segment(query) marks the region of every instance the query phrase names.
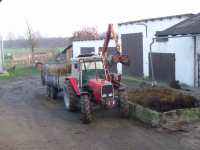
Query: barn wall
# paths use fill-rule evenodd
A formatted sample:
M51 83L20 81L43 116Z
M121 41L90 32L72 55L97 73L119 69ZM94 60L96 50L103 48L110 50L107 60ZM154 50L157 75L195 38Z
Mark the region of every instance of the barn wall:
M81 47L94 47L95 49L95 54L98 54L99 47L103 47L104 40L94 40L90 41L74 41L73 44L73 58L76 58L79 54L80 56L80 51ZM114 47L115 45L114 41L112 39L109 44L109 47Z
M2 65L2 53L0 48L0 68Z
M200 76L200 74L198 74L198 55L200 55L200 36L197 36L196 39L196 53L197 53L196 57L197 55L196 60L196 71L197 69L196 74L196 84L195 82L196 86L196 87L200 87L200 81L198 81L198 76ZM200 66L199 67L200 69Z
M168 42L157 42L153 45L152 50L153 52L166 53L175 53L175 79L178 80L183 83L193 86L194 82L194 41L192 37L180 37L178 38L170 38L169 37ZM200 48L199 51L200 53Z
M123 24L118 26L119 36L120 40L122 34L137 33L142 32L143 34L143 70L144 76L149 76L149 67L148 54L150 50L150 43L152 42L152 38L153 38L156 32L157 31L161 31L174 25L188 18L189 17L180 17L182 18L173 17L175 18L150 21L145 22L145 23L147 26L147 38L146 35L146 30L144 25L142 25L140 24L144 22L139 22L131 24Z
M0 47L0 72L2 72L2 53L1 46ZM1 45L1 42L0 44Z

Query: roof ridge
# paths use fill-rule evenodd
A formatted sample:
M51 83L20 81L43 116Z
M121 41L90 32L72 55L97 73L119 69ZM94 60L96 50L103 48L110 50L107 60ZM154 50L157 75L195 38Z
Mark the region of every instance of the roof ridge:
M169 16L159 17L144 19L141 19L133 21L124 22L122 23L118 23L119 27L121 25L131 24L139 22L144 22L157 20L168 19L169 18L180 17L189 16L187 17L192 16L196 15L192 13L187 13L185 14L173 15Z
M160 31L159 31L154 35L159 36L166 36L167 34L172 35L172 33L171 33L169 33L173 31L174 32L173 30L180 30L180 28L186 28L185 29L188 27L181 27L180 25L185 23L190 22L190 26L194 26L191 24L193 22L190 20L194 20L194 18L196 18L200 17L200 13L195 14L197 15L193 15L193 16L178 23L164 30ZM173 33L174 34L177 35L179 33ZM191 30L191 32L190 35L192 32ZM179 28L177 28L178 26ZM181 34L180 32L179 34ZM185 32L184 34L186 34Z

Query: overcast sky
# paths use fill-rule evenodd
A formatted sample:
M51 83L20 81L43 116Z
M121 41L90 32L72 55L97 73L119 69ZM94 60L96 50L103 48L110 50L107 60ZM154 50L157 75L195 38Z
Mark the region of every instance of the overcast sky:
M16 36L20 35L24 35L26 28L26 19L35 31L40 32L44 36L56 37L61 36L71 36L74 31L86 26L95 26L101 32L105 31L108 23L112 23L116 24L120 22L132 21L137 19L141 19L164 16L181 14L188 13L196 13L200 12L200 0L134 0L3 0L0 4L0 34L6 37L9 32L13 32Z

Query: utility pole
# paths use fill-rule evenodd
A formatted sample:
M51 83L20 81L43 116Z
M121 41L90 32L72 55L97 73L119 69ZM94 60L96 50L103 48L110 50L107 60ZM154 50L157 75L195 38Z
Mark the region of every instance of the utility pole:
M1 62L0 63L0 72L3 72L3 69L4 59L3 46L4 48L3 43L3 38L1 36L1 45L0 58Z
M2 60L2 65L4 65L4 41L2 37L1 42L1 48Z

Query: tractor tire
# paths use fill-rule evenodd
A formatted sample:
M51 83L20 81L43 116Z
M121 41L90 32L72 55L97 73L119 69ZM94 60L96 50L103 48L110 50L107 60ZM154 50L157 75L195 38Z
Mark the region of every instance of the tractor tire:
M81 100L80 98L81 104L81 119L82 123L87 124L89 124L92 120L92 114L90 102L89 97L88 95L81 95Z
M77 96L74 91L71 85L72 84L67 84L66 89L65 91L64 89L64 101L66 109L71 112L76 111L78 108L78 103L77 105L78 101L77 100Z
M129 110L130 112L129 108L128 99L128 94L126 90L122 90L124 91L119 91L119 103L120 107L119 105L120 112L120 116L123 118L128 118L129 116Z

